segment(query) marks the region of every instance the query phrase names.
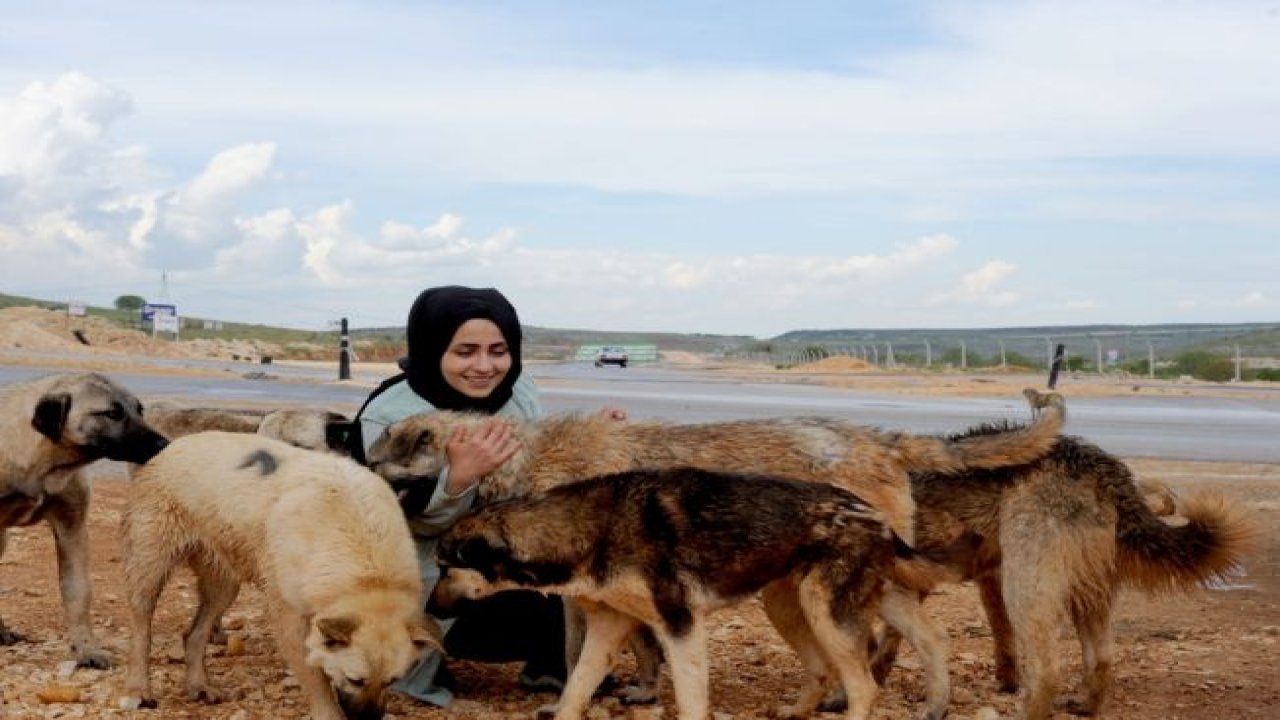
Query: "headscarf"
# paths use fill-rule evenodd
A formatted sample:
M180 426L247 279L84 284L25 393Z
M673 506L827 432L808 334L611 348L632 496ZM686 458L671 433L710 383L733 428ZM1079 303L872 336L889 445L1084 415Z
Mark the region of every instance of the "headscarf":
M454 286L441 286L427 289L420 294L411 307L407 322L408 357L401 361L411 389L437 409L452 410L472 410L493 414L511 398L513 387L522 372L521 351L522 333L516 310L497 289ZM507 344L512 360L510 371L486 398L473 398L460 393L447 383L441 372L441 361L459 327L467 321L478 318L490 320L498 327Z

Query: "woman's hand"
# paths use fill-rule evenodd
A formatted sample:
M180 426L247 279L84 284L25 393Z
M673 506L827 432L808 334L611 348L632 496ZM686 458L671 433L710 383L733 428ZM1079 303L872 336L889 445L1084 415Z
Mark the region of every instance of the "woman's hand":
M608 419L622 421L627 420L627 413L625 409L618 407L610 406L606 406L598 412L598 416Z
M514 433L512 425L500 418L491 418L471 427L463 426L456 428L446 445L446 450L449 460L449 470L446 491L452 495L456 495L475 485L484 476L490 473L512 457L522 445Z

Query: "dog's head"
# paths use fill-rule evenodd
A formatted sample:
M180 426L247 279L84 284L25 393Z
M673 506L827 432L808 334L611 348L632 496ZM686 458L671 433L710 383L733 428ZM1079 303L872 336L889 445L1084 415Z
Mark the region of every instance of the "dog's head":
M312 618L306 642L307 664L319 668L325 674L346 717L355 720L374 720L383 716L385 705L385 690L405 674L423 653L430 649L442 650L442 634L435 622L423 613L420 600L415 593L365 592L348 595Z
M393 481L409 478L437 478L448 463L446 445L455 428L469 420L476 421L487 416L441 411L411 416L390 425L374 442L366 453L366 460L369 467L386 480Z
M36 402L31 419L32 426L51 442L63 448L76 451L85 461L102 458L143 464L162 450L169 442L143 420L141 403L132 393L103 376L91 373L62 376L51 382Z
M564 556L564 548L546 548L537 523L526 522L532 515L524 510L537 500L518 499L493 505L458 520L440 539L437 549L437 560L448 575L460 569L477 572L487 585L483 592L488 593L519 587L530 588L548 588L564 584L573 577L573 563ZM508 523L513 511L516 516L514 522Z

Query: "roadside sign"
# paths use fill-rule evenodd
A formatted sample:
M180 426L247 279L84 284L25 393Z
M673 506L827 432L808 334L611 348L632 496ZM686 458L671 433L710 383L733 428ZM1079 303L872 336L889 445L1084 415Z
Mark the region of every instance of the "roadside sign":
M147 303L142 306L141 313L141 317L142 321L153 321L157 316L164 315L177 317L176 306L171 304L159 304Z
M86 316L86 303L82 301L68 301L67 314L70 316Z
M162 314L158 313L153 316L153 330L158 331L178 333L179 329L179 320L177 315L166 313Z

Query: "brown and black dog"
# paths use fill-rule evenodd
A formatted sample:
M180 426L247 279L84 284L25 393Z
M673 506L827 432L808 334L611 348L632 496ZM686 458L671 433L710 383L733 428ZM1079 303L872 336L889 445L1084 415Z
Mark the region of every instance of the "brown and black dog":
M835 486L760 475L720 473L690 468L623 472L564 485L536 495L492 504L458 521L441 539L437 555L450 576L472 570L472 598L510 588L529 588L573 597L586 614L586 634L581 656L570 674L555 717L561 720L581 718L593 691L611 668L612 654L641 623L654 631L670 663L680 720L704 720L708 715L707 617L713 611L762 594L769 619L797 652L809 675L797 703L778 710L779 717L807 717L836 682L853 697L846 718L867 720L876 691L867 656L873 624L889 580L906 587L924 587L936 580L927 575L935 566L918 559L887 525L883 514L849 492ZM903 631L919 617L888 612L885 620ZM942 718L946 707L929 709L927 717Z

